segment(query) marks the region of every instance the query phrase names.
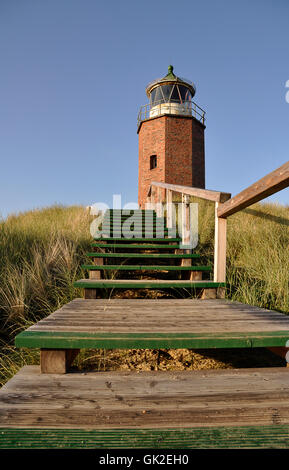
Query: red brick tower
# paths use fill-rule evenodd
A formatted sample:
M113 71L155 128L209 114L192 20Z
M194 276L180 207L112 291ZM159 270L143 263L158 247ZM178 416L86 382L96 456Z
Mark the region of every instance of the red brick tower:
M148 191L151 181L156 181L202 188L205 188L205 161L204 148L205 112L192 101L195 91L194 83L174 75L172 66L168 66L168 73L164 78L155 80L147 86L146 92L150 102L141 108L138 118L139 152L139 185L138 200L140 208L144 208Z

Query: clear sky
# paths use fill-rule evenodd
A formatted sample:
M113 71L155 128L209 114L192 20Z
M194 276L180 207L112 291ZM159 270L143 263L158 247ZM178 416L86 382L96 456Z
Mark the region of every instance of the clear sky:
M174 73L192 80L196 84L197 92L194 99L207 113L206 144L206 187L235 194L289 159L289 103L285 101L286 83L289 78L289 0L283 0L153 0L0 0L0 169L0 213L4 217L9 213L58 203L90 205L98 201L111 203L113 194L122 194L124 202L137 201L138 154L136 120L139 107L147 102L145 87L152 79L166 75L168 64L174 64ZM287 188L272 198L288 205L289 193Z

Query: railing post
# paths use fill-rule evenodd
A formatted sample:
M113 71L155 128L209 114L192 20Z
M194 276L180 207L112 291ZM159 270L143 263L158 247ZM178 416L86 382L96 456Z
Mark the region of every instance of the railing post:
M173 226L173 216L172 197L172 190L167 189L166 192L167 213L167 226L168 228L172 228Z
M156 209L157 217L161 217L162 215L162 205L161 192L161 188L159 187L157 187L157 202L156 207L157 205Z
M156 209L155 192L156 191L155 186L152 185L151 188L150 206L150 209L154 210Z
M217 212L218 208L220 204L217 201L215 204L215 236L214 259L214 282L226 282L226 239L227 223L227 219L218 217Z
M151 195L147 197L145 207L146 210L151 210L152 208L152 197Z
M183 194L182 195L182 245L187 246L191 245L190 244L190 212L189 199L187 195Z

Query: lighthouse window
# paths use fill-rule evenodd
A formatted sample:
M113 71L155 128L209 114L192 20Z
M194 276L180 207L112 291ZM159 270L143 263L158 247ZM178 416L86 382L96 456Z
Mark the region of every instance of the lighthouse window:
M170 85L164 85L160 87L162 88L161 89L163 93L165 102L169 102L172 89L172 86Z
M163 102L163 96L161 92L160 87L158 87L152 91L151 95L152 99L152 103L155 104L159 104L157 103Z
M174 102L180 102L180 98L177 86L174 86L171 96L171 101Z
M185 86L179 85L179 88L182 101L191 101L191 94L189 90Z
M150 158L150 168L151 170L157 167L157 155L151 155Z

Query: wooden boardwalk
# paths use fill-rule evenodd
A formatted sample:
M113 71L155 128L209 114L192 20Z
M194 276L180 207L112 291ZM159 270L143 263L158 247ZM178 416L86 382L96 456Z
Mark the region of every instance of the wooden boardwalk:
M39 366L26 366L11 379L0 391L0 447L133 447L185 448L236 447L289 447L289 374L286 368L165 372L105 372L71 373L64 375L54 375L40 374Z

